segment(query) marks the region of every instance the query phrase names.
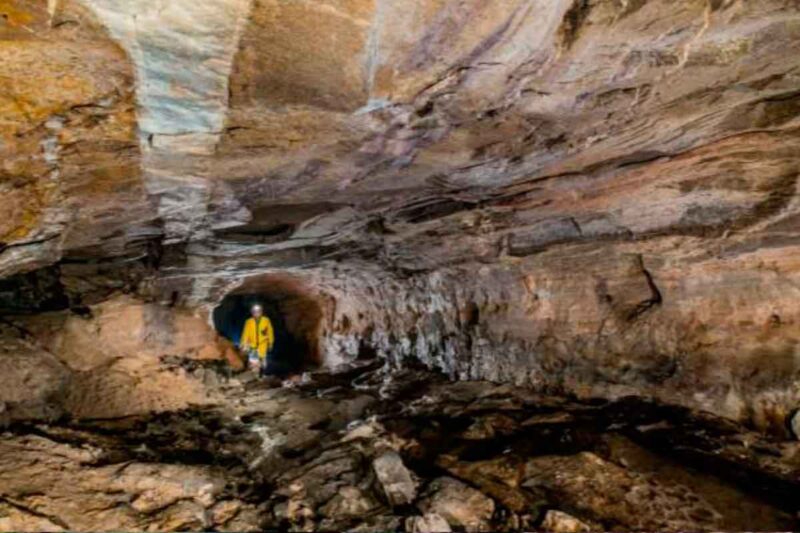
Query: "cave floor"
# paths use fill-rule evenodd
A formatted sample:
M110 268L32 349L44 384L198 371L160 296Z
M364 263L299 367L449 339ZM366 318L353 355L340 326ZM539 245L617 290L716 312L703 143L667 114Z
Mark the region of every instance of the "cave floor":
M14 426L0 436L0 530L168 530L247 531L263 529L317 530L406 531L547 529L557 531L607 530L622 531L797 530L800 505L800 443L775 441L724 420L636 398L589 402L539 395L520 388L483 382L452 383L423 370L387 371L368 364L338 374L314 374L290 386L255 381L248 373L226 379L211 368L198 370L226 399L217 405L174 412L117 419Z

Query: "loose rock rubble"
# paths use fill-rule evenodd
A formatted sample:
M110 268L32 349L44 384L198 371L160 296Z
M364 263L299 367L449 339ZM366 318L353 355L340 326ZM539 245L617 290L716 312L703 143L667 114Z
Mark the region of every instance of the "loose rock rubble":
M413 370L389 377L371 364L340 374L314 374L292 387L271 386L244 373L219 383L220 404L160 414L105 420L13 425L0 438L0 527L4 530L179 530L256 531L261 529L424 532L538 529L569 533L603 529L677 531L748 530L787 530L796 528L800 477L800 443L771 441L726 421L633 398L612 402L584 403L483 382L451 383L436 375ZM670 432L671 444L664 447L663 431Z
M541 526L541 530L557 533L583 533L591 531L591 526L566 513L560 511L552 510L547 512Z
M427 494L419 505L420 510L427 515L432 514L440 516L451 525L470 531L482 531L490 529L490 522L495 510L495 505L493 500L462 482L448 477L434 479L428 487Z
M800 11L796 0L84 0L1 0L0 30L0 315L31 317L64 310L72 319L54 332L23 324L43 343L64 344L70 371L86 372L72 381L37 348L15 350L52 378L26 396L14 391L0 420L52 416L48 394L71 393L65 409L88 417L102 409L105 418L179 408L202 399L180 375L138 380L148 369L128 366L129 347L141 354L164 338L139 332L173 320L184 309L204 316L193 326L182 318L162 334L205 358L216 347L186 345L204 336L197 326L234 291L247 288L277 303L314 361L331 367L374 355L396 363L416 361L456 379L482 379L595 398L646 396L717 414L786 438L788 416L800 406L800 363L800 203L797 155L800 151ZM149 305L127 314L131 328L118 328L119 311L105 306L121 294ZM95 341L109 332L82 328L109 322L123 333L120 346ZM101 360L96 351L113 351L114 365L85 367ZM152 402L147 384L173 393Z
M395 452L387 452L374 459L373 466L375 472L388 501L393 506L409 505L416 499L417 487L412 475L405 466L400 455Z

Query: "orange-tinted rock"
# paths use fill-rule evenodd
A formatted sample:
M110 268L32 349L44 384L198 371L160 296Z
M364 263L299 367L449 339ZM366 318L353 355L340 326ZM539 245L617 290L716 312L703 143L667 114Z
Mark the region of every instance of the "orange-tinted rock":
M144 304L129 298L117 298L92 308L89 316L59 313L44 315L25 321L25 330L30 332L32 339L62 370L64 379L48 379L48 387L57 389L41 393L57 413L64 412L78 418L110 418L173 410L213 402L215 392L184 369L169 362L170 358L185 361L225 360L225 351L230 346L220 341L216 333L204 319L186 312L178 312L153 304ZM31 356L21 355L23 363L15 364L9 359L9 372L19 373L25 369ZM36 375L49 376L44 366ZM26 395L36 396L35 389ZM12 398L3 401L17 402Z
M119 255L137 245L135 235L148 221L146 198L139 172L139 152L133 101L133 77L128 59L88 12L72 0L55 4L49 11L45 2L10 0L0 7L6 15L0 29L0 79L4 89L0 101L0 158L0 189L3 195L0 228L0 241L11 247L0 258L0 274L7 275L46 265L75 250L88 247L100 247L102 255Z

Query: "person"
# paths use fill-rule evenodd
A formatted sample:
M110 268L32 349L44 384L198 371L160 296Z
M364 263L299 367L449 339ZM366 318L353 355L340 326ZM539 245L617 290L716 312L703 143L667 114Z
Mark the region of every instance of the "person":
M252 306L251 311L251 318L247 319L242 332L240 344L241 349L246 353L255 355L260 363L259 370L259 374L262 378L268 374L268 356L274 345L274 332L272 324L269 318L265 316L261 305L257 304Z

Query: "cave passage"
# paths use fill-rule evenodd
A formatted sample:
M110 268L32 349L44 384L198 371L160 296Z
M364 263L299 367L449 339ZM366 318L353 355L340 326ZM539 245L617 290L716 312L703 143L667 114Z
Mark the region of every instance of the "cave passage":
M275 337L275 344L269 356L269 367L271 372L277 375L285 376L316 368L319 364L318 331L322 313L315 299L298 291L290 290L280 284L276 284L270 290L248 291L227 295L214 310L213 315L214 326L219 333L238 346L243 327L250 314L251 307L256 304L262 304L265 315L272 321Z

